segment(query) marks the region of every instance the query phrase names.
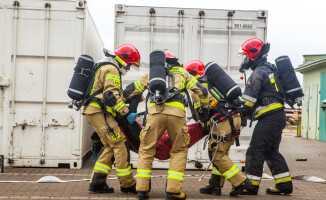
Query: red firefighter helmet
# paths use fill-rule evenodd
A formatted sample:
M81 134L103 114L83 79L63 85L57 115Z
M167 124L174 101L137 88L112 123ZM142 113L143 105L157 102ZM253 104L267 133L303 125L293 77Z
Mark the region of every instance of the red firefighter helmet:
M258 57L261 49L264 44L260 39L256 38L252 38L250 39L249 39L242 44L240 50L239 49L239 54L247 54L250 59L252 60L256 60Z
M115 50L114 51L115 55L120 57L126 64L130 64L131 63L138 67L139 67L140 61L140 55L138 51L133 45L127 44L123 44Z
M201 61L197 60L192 60L185 64L184 69L190 73L192 75L197 78L202 77L200 76L204 75L204 70L205 66L204 65Z
M176 56L170 52L169 53L168 49L164 49L164 51L166 58L175 58L176 60Z
M168 51L168 49L164 49L163 51L164 51L166 58L166 62L171 65L180 65L180 63L178 63L178 59L175 55Z

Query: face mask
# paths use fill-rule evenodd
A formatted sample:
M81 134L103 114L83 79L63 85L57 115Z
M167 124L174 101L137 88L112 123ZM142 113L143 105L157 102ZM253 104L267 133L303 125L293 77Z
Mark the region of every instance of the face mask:
M253 61L247 56L246 56L241 64L240 70L241 69L245 69L246 70L250 69L253 65Z
M121 75L124 76L127 74L128 70L127 70L122 67L121 67L119 71L120 71Z

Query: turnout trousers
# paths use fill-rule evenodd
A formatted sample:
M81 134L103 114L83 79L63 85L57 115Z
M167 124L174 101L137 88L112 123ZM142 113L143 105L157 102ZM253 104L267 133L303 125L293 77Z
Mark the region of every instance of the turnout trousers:
M286 162L283 156L279 151L279 147L281 140L282 135L282 131L286 124L286 118L284 110L280 110L268 114L259 119L257 124L254 129L251 141L246 153L246 164L245 169L247 177L255 186L259 186L262 177L264 160L265 160L275 180L276 186L274 186L278 189L292 189L292 182L288 167Z
M186 162L188 149L187 144L189 143L190 139L187 126L185 117L180 117L159 113L157 114L148 114L148 116L145 128L141 131L141 140L139 152L137 174L137 181L136 190L139 192L150 192L150 184L152 164L155 154L155 149L157 142L161 137L167 129L167 131L172 143L172 148L170 152L170 162L167 179L167 185L166 192L168 193L179 194L181 191L183 183L183 178L186 166Z
M99 113L89 114L85 114L87 121L92 125L94 129L97 133L101 140L105 148L95 164L91 180L93 179L94 173L98 173L105 174L107 177L111 171L114 161L121 188L126 188L130 187L136 184L135 179L133 178L131 166L128 160L128 153L126 140L124 135L121 131L117 121L110 115L107 115L107 124L105 121L103 113ZM106 127L108 123L110 130Z
M210 155L211 154L210 158L213 160L212 175L220 175L220 186L223 187L225 179L226 179L231 183L233 187L240 185L246 178L246 177L230 158L228 155L230 148L234 143L235 137L230 141L224 141L226 142L221 141L215 144L216 139L211 138L209 142L209 146L208 150ZM218 130L221 136L224 136L232 132L230 124L229 119L226 120L218 123L217 122ZM241 118L238 114L233 116L234 125L237 130L239 130L241 126ZM215 129L213 135L214 133L216 136L217 130Z

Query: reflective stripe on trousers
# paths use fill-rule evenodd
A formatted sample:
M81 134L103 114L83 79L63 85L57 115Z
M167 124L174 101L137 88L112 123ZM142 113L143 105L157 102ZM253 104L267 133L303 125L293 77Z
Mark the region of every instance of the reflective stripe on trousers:
M129 167L125 169L116 169L118 177L119 176L126 176L132 173L131 165L129 165Z
M246 175L249 180L251 181L253 185L258 186L260 185L261 177L256 176L252 175Z
M222 175L217 169L217 168L213 166L212 169L212 174L218 175Z
M239 172L239 169L234 163L233 167L224 173L222 175L227 179L229 179Z
M103 172L107 174L109 174L111 170L112 169L108 166L101 163L96 162L94 168L95 169Z
M151 178L151 170L139 169L137 169L137 175L135 176L140 177Z
M288 182L292 181L292 179L289 172L285 172L280 174L274 175L274 177L276 184Z
M175 179L180 180L184 181L183 180L184 173L179 172L175 171L168 171L168 175L167 178Z

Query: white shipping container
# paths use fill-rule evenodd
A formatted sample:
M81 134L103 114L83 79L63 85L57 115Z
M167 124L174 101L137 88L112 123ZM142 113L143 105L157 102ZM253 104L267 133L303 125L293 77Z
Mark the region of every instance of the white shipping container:
M84 1L26 0L22 1L2 0L0 4L0 77L1 96L0 113L0 154L4 154L7 161L6 166L59 167L59 165L70 166L70 168L81 168L83 161L87 156L91 146L90 137L93 130L80 113L67 107L70 101L67 92L76 62L81 54L90 54L96 61L102 57L103 44L92 19L87 9Z
M240 74L238 71L242 58L238 56L238 52L241 45L244 41L250 38L257 37L266 42L267 32L267 22L268 12L265 10L254 10L250 11L236 10L226 10L187 8L129 6L121 4L117 4L115 8L115 49L122 44L129 43L135 46L139 51L141 55L141 60L140 71L131 71L126 76L123 83L124 87L128 84L136 80L145 73L149 72L149 55L152 50L159 49L167 49L179 58L180 62L184 64L189 61L197 59L202 61L205 64L211 61L217 62L231 77L238 85L244 88L244 81L240 79ZM245 153L249 143L252 129L244 128L240 137L241 147L232 146L230 152L230 156L239 166L244 165L240 162L245 160ZM207 149L203 150L203 140L202 140L189 149L187 168L194 168L197 161L202 163L204 168L209 162ZM168 168L168 162L155 160L153 164L153 168ZM137 154L131 154L131 161L134 166L137 166ZM145 105L140 105L139 112L145 109Z

